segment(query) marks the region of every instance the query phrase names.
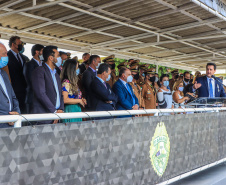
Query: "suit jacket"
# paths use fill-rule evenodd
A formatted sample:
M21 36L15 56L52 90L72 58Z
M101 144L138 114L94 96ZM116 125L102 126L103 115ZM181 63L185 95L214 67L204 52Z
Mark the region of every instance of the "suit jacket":
M10 82L7 74L4 70L0 69L1 70L1 74L5 83L5 84L8 94L11 104L11 111L15 111L19 113L20 113L19 104L19 103L16 97ZM10 107L8 99L1 85L0 86L0 101L1 99L0 108L0 115L9 115L9 107Z
M10 49L7 54L9 59L8 66L11 80L12 84L12 86L16 95L19 94L24 94L25 97L26 93L26 88L27 86L25 78L23 74L23 69L25 62L21 56L22 60L21 62L24 63L21 65L20 63L14 55Z
M92 92L90 91L92 91L90 87L91 87L91 83L96 76L96 73L93 72L92 69L91 70L89 66L83 74L82 81L83 87L85 91L87 103L86 109L87 107L88 111L91 107L91 98Z
M113 85L113 89L114 93L118 96L118 101L116 105L117 110L132 110L133 104L133 102L132 97L133 95L133 97L135 100L135 104L138 104L139 106L138 100L134 93L133 92L132 88L128 83L131 92L132 94L132 96L131 95L128 91L124 85L121 81L120 79Z
M26 94L26 98L25 103L30 104L34 101L32 101L33 99L33 93L31 81L32 74L35 68L39 67L39 66L35 60L33 58L32 60L28 62L25 64L23 72L27 83Z
M115 108L114 108L117 102L118 98L111 89L109 84L106 83L107 89L105 86L97 77L95 77L91 84L92 95L91 104L91 110L96 111L108 111L115 110ZM106 103L106 101L111 101L114 103L112 104Z
M199 77L196 81L198 82L196 83L201 83L202 86L198 89L198 97L209 97L209 90L208 86L207 77L205 76L201 77ZM219 80L216 80L215 81L215 97L226 97L226 95L222 84L217 81L220 80L218 81L222 81L218 78L217 79ZM191 86L190 91L192 91L192 87Z
M45 63L44 63L39 67L34 70L32 74L31 80L32 88L34 93L33 100L33 108L32 113L54 113L56 110L55 105L56 107L56 101L57 95L55 89L53 80L50 72L48 67L47 67ZM59 75L57 73L55 74L58 86L59 93L60 99L60 105L59 109L64 111L64 105L62 93L62 87ZM45 123L51 123L49 122L42 122Z

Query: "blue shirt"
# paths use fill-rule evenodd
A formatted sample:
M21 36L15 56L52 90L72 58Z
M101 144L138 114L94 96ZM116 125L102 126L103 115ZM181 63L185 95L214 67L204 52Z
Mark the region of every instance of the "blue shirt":
M45 63L46 65L49 69L53 80L55 89L57 94L56 107L57 110L60 106L60 101L59 90L56 78L55 73L56 75L56 69L52 70L47 63Z
M97 71L93 69L93 68L89 66L90 70L91 68L92 70L96 75L97 77Z
M20 62L21 60L22 64L21 62L22 66L23 66L23 59L22 59L20 54L13 51L14 50L11 50L14 55L18 61L19 62L18 56L17 55L19 54Z
M11 111L11 107L12 107L10 99L8 94L4 80L1 73L1 69L0 71L0 84L2 87L4 91L4 92L6 95L9 101L9 111Z
M213 78L209 78L207 76L208 88L209 91L209 83L210 79L211 79L212 89L213 87L213 97L215 97L215 79ZM209 92L209 96L210 98L210 94Z

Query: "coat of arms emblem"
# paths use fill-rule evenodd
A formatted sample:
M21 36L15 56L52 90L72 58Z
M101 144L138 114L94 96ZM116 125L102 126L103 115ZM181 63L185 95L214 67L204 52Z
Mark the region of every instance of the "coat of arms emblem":
M170 152L170 141L167 132L166 128L163 122L159 122L161 123L158 123L153 137L152 138L150 149L150 157L153 168L155 172L156 172L158 176L162 176L164 173L167 166Z

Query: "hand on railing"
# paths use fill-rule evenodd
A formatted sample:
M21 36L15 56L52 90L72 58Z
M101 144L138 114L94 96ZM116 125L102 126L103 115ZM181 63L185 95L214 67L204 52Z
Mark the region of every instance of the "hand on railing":
M19 115L19 113L14 111L8 113L11 115ZM14 122L9 122L7 123L11 126L14 126Z

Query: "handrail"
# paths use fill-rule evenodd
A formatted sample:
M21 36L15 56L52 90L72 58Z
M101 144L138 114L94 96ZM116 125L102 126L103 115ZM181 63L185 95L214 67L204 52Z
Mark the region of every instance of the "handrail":
M153 114L157 115L160 113L173 113L196 112L203 111L208 112L206 111L214 112L212 111L219 112L219 110L224 111L226 110L226 107L220 107L222 108L216 107L218 108L192 108L180 109L182 108L174 109L155 109L135 110L106 111L86 112L65 113L57 113L37 114L33 114L13 115L1 115L0 118L0 123L15 122L19 120L22 122L29 121L35 121L52 120L56 120L60 118L62 119L83 118L107 117L118 116L123 116L138 115Z

